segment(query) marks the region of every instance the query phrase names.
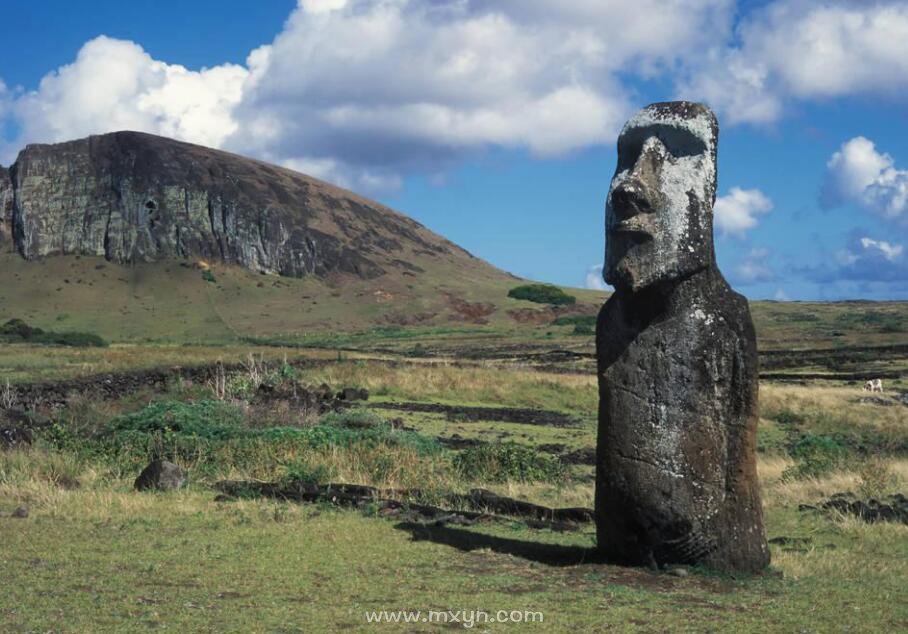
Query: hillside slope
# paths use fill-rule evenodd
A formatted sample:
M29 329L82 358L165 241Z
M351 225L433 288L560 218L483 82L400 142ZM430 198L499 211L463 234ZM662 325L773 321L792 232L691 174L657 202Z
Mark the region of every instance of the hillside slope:
M252 271L292 277L346 275L362 279L390 276L417 276L436 263L453 272L464 268L483 269L491 279L505 274L405 216L375 202L300 173L244 157L144 133L118 132L57 144L27 146L8 170L0 173L0 205L7 235L12 234L16 250L28 260L53 255L90 255L121 264L161 261L174 258L198 258L242 265Z
M367 328L379 325L513 324L552 321L552 310L507 298L507 291L522 281L480 259L409 218L378 203L300 173L244 157L144 133L119 132L51 145L28 145L9 169L0 168L0 318L21 317L43 327L90 330L114 340L223 341L243 336ZM567 312L591 312L603 301L602 293L579 291L580 304Z

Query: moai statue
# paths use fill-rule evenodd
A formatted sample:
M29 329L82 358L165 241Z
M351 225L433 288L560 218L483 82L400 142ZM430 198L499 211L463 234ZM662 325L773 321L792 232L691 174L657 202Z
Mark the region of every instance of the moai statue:
M756 572L769 564L755 462L758 384L755 333L746 299L732 290L716 266L713 243L712 212L716 189L718 125L714 114L704 105L686 102L655 103L638 112L624 127L618 140L618 162L607 200L605 280L617 289L600 311L597 327L597 354L600 397L596 481L597 538L600 550L610 560L637 565L702 564L721 570Z

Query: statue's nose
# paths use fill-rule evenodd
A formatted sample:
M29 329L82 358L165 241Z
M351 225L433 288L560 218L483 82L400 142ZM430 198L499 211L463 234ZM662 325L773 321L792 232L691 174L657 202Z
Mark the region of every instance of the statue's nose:
M630 178L639 182L649 188L658 189L659 185L659 177L661 173L661 167L666 157L667 151L662 143L656 137L651 137L644 142L639 155L630 173Z
M612 209L618 218L624 220L641 213L649 213L653 210L660 191L660 183L661 165L664 158L665 148L658 139L650 138L645 142L635 163L623 183L612 191Z

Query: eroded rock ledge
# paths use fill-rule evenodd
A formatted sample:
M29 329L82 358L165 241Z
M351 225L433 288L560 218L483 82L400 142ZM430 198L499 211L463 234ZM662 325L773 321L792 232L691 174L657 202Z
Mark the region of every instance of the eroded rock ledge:
M0 169L0 241L14 240L15 247L25 259L64 254L94 255L122 264L171 258L201 258L238 264L255 271L296 277L344 273L371 280L408 259L472 257L465 251L425 229L421 224L378 204L299 173L243 157L144 133L119 132L51 145L28 145L9 169Z

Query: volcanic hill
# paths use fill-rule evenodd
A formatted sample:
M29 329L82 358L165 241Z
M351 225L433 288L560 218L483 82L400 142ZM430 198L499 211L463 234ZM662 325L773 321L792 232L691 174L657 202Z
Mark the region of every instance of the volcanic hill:
M9 169L0 168L0 318L21 317L40 325L92 330L116 340L139 338L186 340L232 339L238 336L297 332L303 329L350 329L378 325L426 325L543 322L552 318L551 310L507 298L507 290L521 282L429 230L417 222L378 203L298 172L217 150L139 132L119 132L56 144L28 145ZM594 312L603 294L571 291L582 303L570 311Z

